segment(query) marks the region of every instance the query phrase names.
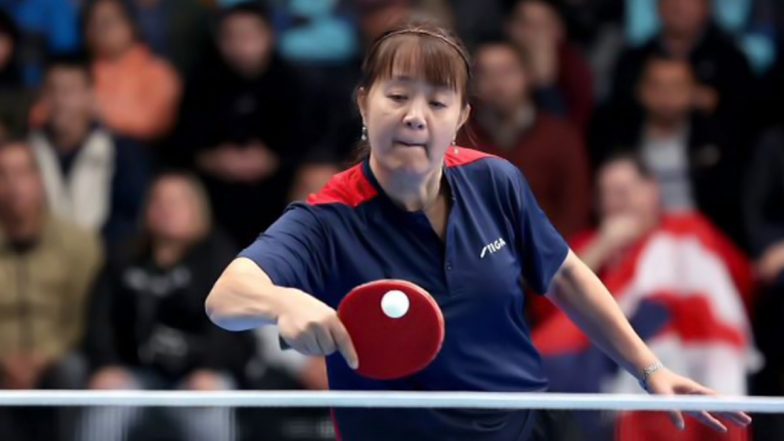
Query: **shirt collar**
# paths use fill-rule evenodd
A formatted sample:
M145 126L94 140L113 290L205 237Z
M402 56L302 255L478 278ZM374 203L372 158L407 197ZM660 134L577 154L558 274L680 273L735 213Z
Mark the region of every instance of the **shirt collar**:
M424 216L424 212L420 211L408 211L402 208L391 199L382 187L374 174L370 165L370 158L369 156L362 162L362 169L365 176L378 193L378 197L385 212L399 216L410 218L418 218ZM445 181L450 188L450 193L454 203L456 195L454 182L449 172L450 168L443 164L443 176Z

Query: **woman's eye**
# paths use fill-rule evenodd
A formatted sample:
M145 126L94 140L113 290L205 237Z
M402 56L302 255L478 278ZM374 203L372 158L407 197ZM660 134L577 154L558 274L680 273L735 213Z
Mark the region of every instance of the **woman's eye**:
M446 104L442 102L438 101L432 101L431 100L430 105L436 108L445 108L446 106Z
M395 101L404 101L406 98L406 96L401 94L391 94L390 93L389 98Z

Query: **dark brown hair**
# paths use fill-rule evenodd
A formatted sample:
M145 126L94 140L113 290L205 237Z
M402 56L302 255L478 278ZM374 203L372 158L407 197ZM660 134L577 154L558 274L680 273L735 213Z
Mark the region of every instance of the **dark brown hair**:
M367 91L377 79L391 78L396 67L405 72L414 72L421 73L426 81L436 85L449 87L461 94L462 104L467 104L471 65L467 51L459 39L447 30L431 22L411 22L398 27L383 34L372 43L362 64L362 75L359 86Z

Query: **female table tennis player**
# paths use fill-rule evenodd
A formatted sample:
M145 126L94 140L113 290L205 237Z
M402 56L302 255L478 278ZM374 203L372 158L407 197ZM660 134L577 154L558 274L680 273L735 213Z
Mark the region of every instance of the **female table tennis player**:
M341 390L544 391L548 383L523 316L524 285L553 299L614 361L643 381L647 390L655 394L714 394L710 390L663 367L634 331L603 284L572 252L541 211L520 171L504 160L452 145L469 112L467 91L471 66L461 42L436 26L421 24L405 26L379 37L366 54L356 100L364 123L363 134L369 153L365 161L334 177L324 189L305 203L294 204L225 270L207 299L206 310L215 323L229 330L243 330L275 322L284 341L304 354L326 355L330 388ZM404 279L418 284L433 295L443 312L447 334L440 353L427 368L409 377L392 381L375 381L357 374L357 354L335 310L344 295L357 285L384 278ZM336 409L336 428L344 441L445 439L450 440L528 440L537 432L537 411L469 411L425 409ZM716 417L704 412L693 416L719 431L726 430ZM742 427L751 421L744 413L729 413L721 416ZM673 423L683 426L682 414L672 413Z

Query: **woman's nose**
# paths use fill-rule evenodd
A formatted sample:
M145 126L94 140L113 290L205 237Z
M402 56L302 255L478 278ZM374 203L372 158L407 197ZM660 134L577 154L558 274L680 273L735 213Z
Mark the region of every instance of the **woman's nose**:
M415 130L420 130L424 129L426 125L424 116L422 110L416 105L412 105L408 110L405 116L403 121L406 127Z
M405 123L406 127L407 127L414 130L419 130L424 129L425 125L423 120L415 118L406 118Z

